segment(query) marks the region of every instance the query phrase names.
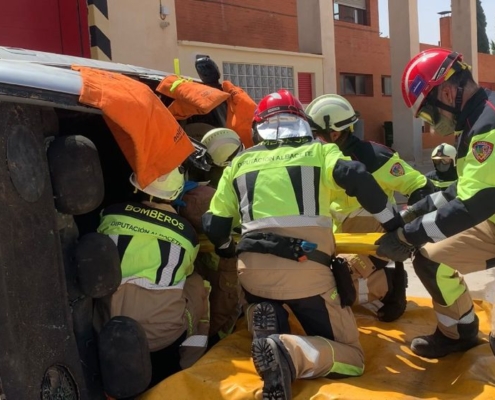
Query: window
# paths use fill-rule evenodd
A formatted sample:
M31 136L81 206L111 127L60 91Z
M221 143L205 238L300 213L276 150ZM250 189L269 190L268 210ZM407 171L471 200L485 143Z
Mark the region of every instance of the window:
M366 5L366 0L334 0L334 19L346 22L363 25L368 25L368 21Z
M373 82L372 75L343 74L340 75L341 93L343 95L360 95L373 96Z
M287 66L272 65L223 62L223 79L231 81L235 85L240 87L245 90L248 94L255 102L259 102L263 97L284 87L294 93L294 72L293 67Z
M391 77L389 76L382 76L381 79L382 95L391 96L392 94L392 86Z
M309 104L313 99L313 73L306 73L302 72L298 74L298 97L301 103L305 104Z

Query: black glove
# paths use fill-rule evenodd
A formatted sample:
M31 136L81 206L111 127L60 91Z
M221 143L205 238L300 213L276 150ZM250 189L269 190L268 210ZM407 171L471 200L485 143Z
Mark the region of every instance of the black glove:
M397 230L383 234L375 243L378 247L376 253L377 256L390 259L394 261L402 262L409 258L414 250L414 246L408 243L404 237L402 228L397 229Z
M228 247L224 248L215 247L215 252L219 257L224 258L234 258L236 255L236 245L233 239L231 237L230 240Z
M415 212L411 206L410 206L400 211L400 215L405 224L412 222L412 221L420 216Z

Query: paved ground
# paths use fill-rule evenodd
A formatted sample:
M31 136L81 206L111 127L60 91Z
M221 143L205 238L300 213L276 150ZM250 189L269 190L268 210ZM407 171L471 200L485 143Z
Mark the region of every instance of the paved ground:
M495 269L490 269L492 270L483 271L465 275L464 277L474 299L491 300L486 296L489 294L495 295L493 291L495 287L492 287L490 291L484 290L491 285L495 285ZM422 284L417 277L412 267L412 263L409 259L405 264L405 268L408 274L409 280L407 291L407 295L413 297L429 297L428 293L424 288Z
M482 299L491 301L495 304L495 269L483 271L466 275L465 279L474 299ZM417 297L430 297L415 274L410 259L404 264L409 276L409 285L407 290L408 296ZM414 166L414 167L424 173L430 171L433 167L430 159L431 149L425 149L423 153L423 163L409 163ZM397 199L399 203L405 203L404 198L398 194ZM491 290L485 290L492 285Z

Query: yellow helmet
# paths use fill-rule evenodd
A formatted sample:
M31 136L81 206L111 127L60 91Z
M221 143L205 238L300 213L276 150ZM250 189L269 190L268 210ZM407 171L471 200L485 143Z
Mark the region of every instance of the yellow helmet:
M200 142L207 147L207 151L210 155L214 164L221 167L229 165L231 158L244 149L244 147L239 137L235 131L225 128L215 128L206 133Z
M317 130L327 133L331 130L334 131L341 131L354 125L358 121L358 116L349 102L342 96L335 94L325 94L314 99L307 107L305 111L310 119L310 124L313 130Z
M181 193L184 187L185 180L182 168L176 168L169 173L161 176L144 188L141 188L136 179L135 172L130 177L131 184L139 190L151 196L170 201L175 200Z

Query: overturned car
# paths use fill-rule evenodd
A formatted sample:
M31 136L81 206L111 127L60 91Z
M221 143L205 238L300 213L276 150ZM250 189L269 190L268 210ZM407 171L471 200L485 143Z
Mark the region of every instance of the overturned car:
M156 92L161 82L171 74L133 66L10 48L0 47L0 151L5 161L0 167L1 198L0 281L0 399L102 399L119 396L105 388L94 325L94 306L113 292L120 283L118 256L110 243L95 234L102 208L123 199L129 187L129 175L141 168L143 182L148 182L157 171L148 171L137 148L142 144L116 134L115 120L106 115L104 108L81 103L81 94L84 89L83 72L96 70L116 73L148 87L168 110L174 101L169 92ZM179 141L182 127L188 135L183 142L182 162L207 171L211 163L205 148L196 139L206 132L203 127L220 127L230 124L225 98L200 112L179 110L181 117L176 119L178 136L167 137L173 144ZM220 85L208 62L198 61L197 70L206 88ZM133 109L135 105L130 101L127 108ZM156 143L147 143L148 149Z

